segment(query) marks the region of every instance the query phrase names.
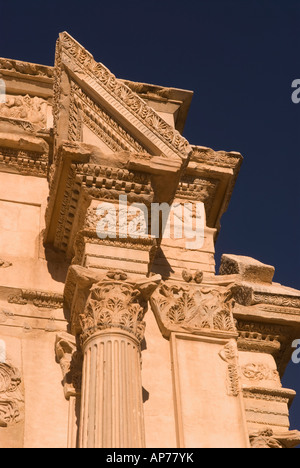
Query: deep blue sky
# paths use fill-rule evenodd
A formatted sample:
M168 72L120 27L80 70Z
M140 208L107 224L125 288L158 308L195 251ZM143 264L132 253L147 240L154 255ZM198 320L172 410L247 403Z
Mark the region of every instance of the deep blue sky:
M300 185L299 176L300 162L300 105L293 104L291 98L293 79L300 79L300 0L184 0L82 1L3 1L0 6L0 56L49 65L53 65L55 44L59 32L66 30L89 50L97 60L102 62L119 78L193 90L194 95L184 134L191 144L211 147L216 150L240 151L245 158L228 211L222 218L222 228L216 247L218 264L221 253L231 253L251 256L276 268L275 281L300 289L300 249L299 245L300 225ZM300 365L289 364L283 385L296 389L299 394L292 407L290 427L300 429Z

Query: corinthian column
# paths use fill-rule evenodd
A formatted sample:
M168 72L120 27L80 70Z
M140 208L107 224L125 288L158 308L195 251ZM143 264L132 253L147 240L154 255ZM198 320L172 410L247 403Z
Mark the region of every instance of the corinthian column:
M113 271L108 273L98 281L94 278L90 281L87 298L83 301L77 301L77 317L79 325L83 356L80 424L79 429L79 448L140 448L145 447L141 373L141 352L140 345L144 335L145 324L143 320L147 307L147 300L157 286L161 277L157 277L135 281L128 281L126 273ZM78 314L78 304L84 304L82 312ZM81 283L85 285L85 291L88 283L87 276Z

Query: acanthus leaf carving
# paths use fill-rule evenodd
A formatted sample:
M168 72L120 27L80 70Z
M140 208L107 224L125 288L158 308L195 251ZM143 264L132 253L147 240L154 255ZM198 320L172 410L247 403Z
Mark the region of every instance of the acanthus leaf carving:
M89 296L83 314L80 315L80 320L83 332L82 337L83 341L93 334L98 330L103 330L109 328L119 328L132 334L140 341L143 339L145 324L143 319L146 312L147 304L140 295L139 291L132 286L117 280L110 280L109 277L107 281L94 284L91 288Z
M134 336L139 343L143 340L145 327L144 316L148 307L148 301L161 280L160 274L149 278L128 277L128 274L122 270L113 269L108 271L103 275L96 274L85 268L77 266L72 266L68 278L65 294L69 294L66 298L66 303L71 309L71 313L72 329L74 334L80 336L82 345L91 336L100 331L112 329L119 329ZM68 291L69 287L76 291L75 300Z
M152 300L153 309L157 311L166 328L180 327L181 330L190 331L195 331L205 329L232 332L236 331L235 324L232 313L232 307L233 303L230 294L230 290L223 290L210 287L196 287L178 284L169 284L163 283Z

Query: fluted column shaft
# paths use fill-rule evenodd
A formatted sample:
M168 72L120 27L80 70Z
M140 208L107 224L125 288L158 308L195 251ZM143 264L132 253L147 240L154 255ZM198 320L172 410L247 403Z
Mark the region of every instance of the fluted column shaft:
M144 429L141 372L141 352L140 345L144 335L145 324L143 319L148 305L142 290L143 285L124 281L124 273L108 272L105 278L91 286L83 311L79 315L81 331L80 336L83 355L83 364L79 437L79 448L137 448L144 447ZM148 280L144 283L147 291L157 286Z
M84 360L83 364L81 416L79 444L81 448L139 448L144 446L144 430L140 354L140 348L139 343L135 337L121 329L114 328L97 332L85 341L83 347Z

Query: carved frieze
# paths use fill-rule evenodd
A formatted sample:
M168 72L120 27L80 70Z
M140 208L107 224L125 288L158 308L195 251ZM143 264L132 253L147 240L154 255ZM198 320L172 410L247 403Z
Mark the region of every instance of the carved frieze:
M240 153L236 152L215 151L211 148L199 146L193 146L193 152L191 158L191 162L198 163L202 163L211 165L215 165L219 166L233 169L238 171L239 168L242 162L242 157Z
M244 377L249 380L258 382L264 380L271 380L275 381L279 383L280 379L278 371L274 369L272 369L268 366L264 364L256 363L249 363L244 366L243 366L241 370Z
M196 202L200 201L204 203L205 205L207 215L208 215L212 207L214 200L220 181L211 177L200 177L197 175L185 175L180 180L176 194L176 198L178 198L187 201L187 200Z
M275 351L280 349L281 345L284 341L290 334L290 329L284 325L280 325L263 322L252 321L242 320L237 320L237 327L239 335L238 342L240 349L247 350L251 350L253 345L255 351L255 343L259 346L261 346L261 350L273 349Z
M300 309L300 297L292 293L289 295L278 291L262 290L259 291L255 290L255 286L250 286L250 284L237 284L232 288L233 296L238 304L246 306L259 304L290 308L296 308ZM233 274L232 269L231 272L225 274Z
M31 290L21 290L18 294L9 296L8 301L10 303L18 304L23 305L30 303L39 308L56 309L63 307L63 299L62 295L54 293L48 292L39 291Z
M23 121L28 121L39 129L45 129L47 125L47 103L44 99L37 97L31 97L28 95L23 96L19 95L17 96L7 96L6 101L0 105L0 117L12 119L19 119Z
M23 75L27 75L41 79L42 78L53 79L53 67L35 64L16 60L4 58L0 58L0 69L2 72L17 73Z

